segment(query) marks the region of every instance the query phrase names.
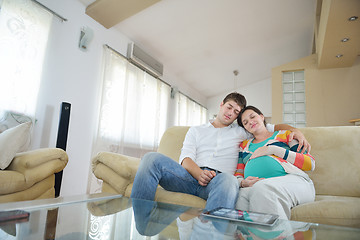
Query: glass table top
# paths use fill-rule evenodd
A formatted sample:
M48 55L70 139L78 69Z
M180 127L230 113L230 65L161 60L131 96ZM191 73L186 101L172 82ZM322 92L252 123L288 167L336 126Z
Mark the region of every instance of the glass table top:
M291 221L279 220L274 226L270 227L229 221L220 219L204 218L200 215L201 209L150 201L131 199L117 195L97 194L64 198L30 201L4 204L0 204L1 215L11 210L24 210L28 215L21 214L10 220L0 222L0 240L21 239L85 239L105 240L110 239L195 239L247 239L251 240L262 239L293 239L297 240L332 239L360 239L360 229Z

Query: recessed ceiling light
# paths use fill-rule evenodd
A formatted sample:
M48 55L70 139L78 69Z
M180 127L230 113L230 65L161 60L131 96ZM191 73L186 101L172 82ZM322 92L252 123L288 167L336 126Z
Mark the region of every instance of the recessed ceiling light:
M350 21L354 21L358 19L358 16L353 16L348 19Z
M342 42L346 42L350 40L350 38L344 38L340 41Z
M340 58L344 56L342 54L338 54L337 56L336 54L336 58Z

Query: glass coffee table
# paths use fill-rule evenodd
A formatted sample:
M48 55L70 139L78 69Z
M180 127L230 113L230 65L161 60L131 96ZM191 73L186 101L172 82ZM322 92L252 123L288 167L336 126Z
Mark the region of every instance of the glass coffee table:
M317 239L329 240L334 239L360 239L360 229L291 221L279 220L274 226L270 227L209 218L204 218L200 215L201 209L150 201L130 199L119 195L96 194L81 196L0 204L1 215L12 210L22 210L17 212L17 217L0 222L0 240L21 239L67 239L82 240L94 239L98 240L117 239L221 239L293 239L297 240L302 239L310 240Z

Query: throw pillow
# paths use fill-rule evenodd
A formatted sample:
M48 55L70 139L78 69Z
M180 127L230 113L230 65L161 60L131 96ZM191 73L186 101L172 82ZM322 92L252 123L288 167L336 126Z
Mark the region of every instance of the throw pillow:
M14 127L19 125L20 124L24 123L29 122L29 121L34 122L32 118L21 113L13 112L15 111L1 110L0 108L0 133L4 132L6 130Z
M15 127L8 129L0 134L0 169L4 170L4 169L8 167L16 154L16 153L25 151L27 150L30 136L30 129L33 122L28 122L19 125Z

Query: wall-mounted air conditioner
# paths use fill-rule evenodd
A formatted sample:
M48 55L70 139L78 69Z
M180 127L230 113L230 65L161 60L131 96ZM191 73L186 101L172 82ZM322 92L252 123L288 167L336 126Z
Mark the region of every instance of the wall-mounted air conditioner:
M133 43L130 43L128 47L128 51L127 56L129 60L129 61L142 68L149 71L153 74L157 76L162 76L163 74L163 64L159 62L155 59L145 52L143 50Z

